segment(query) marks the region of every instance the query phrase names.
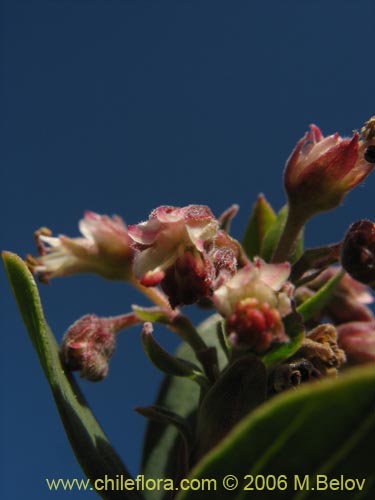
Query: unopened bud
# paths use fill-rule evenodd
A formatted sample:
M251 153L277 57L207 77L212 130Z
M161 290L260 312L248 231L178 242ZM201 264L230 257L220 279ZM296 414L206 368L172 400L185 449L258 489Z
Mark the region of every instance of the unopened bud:
M339 205L348 192L361 183L372 170L375 162L373 149L375 142L375 120L373 116L365 123L360 135L355 132L351 138L341 138L338 133L325 137L317 126L311 125L310 130L297 144L287 162L284 177L284 184L288 197L290 208L298 211L300 217L306 220L317 213L335 208Z
M116 335L121 329L134 324L139 323L139 319L133 314L129 314L110 318L101 318L95 315L90 314L84 316L78 320L68 329L63 338L61 348L61 353L62 359L68 369L74 371L80 371L80 376L91 381L98 381L103 379L107 375L109 367L108 363L115 349L115 341Z
M362 364L364 363L375 362L375 322L356 321L358 322L351 322L340 325L337 329L338 333L338 342L340 347L345 351L350 364Z
M368 220L360 220L351 225L342 243L341 258L342 267L355 279L360 282L368 285L372 287L375 285L375 224Z

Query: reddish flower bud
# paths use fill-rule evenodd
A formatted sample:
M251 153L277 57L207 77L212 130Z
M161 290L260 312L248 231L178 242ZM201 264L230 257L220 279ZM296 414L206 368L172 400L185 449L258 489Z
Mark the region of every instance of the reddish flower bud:
M375 362L375 322L359 322L351 322L340 325L337 329L339 346L345 351L349 363L354 364L361 364L371 362Z
M236 304L233 311L226 321L226 328L229 333L229 336L233 344L237 347L252 348L259 353L266 351L274 340L283 341L288 340L283 331L283 327L280 314L276 308L272 308L267 302L260 303L256 298L249 298L243 300Z
M375 285L375 224L368 220L360 220L351 225L342 243L341 256L341 263L344 269L355 279L360 282L368 285L372 287Z
M355 187L367 176L374 166L373 162L365 159L365 149L372 145L374 138L365 132L372 126L366 124L362 132L363 140L359 141L358 133L354 134L352 138L341 138L337 133L325 138L317 126L311 125L310 130L297 144L287 162L284 177L284 183L290 205L306 220L316 213L329 210L338 206L348 191Z
M120 330L124 328L140 322L133 313L130 314L107 318L101 318L95 315L85 315L74 323L68 330L62 339L61 352L62 359L69 370L76 371L80 371L80 376L91 381L98 381L104 378L108 372L108 363L115 349L115 341L116 335Z

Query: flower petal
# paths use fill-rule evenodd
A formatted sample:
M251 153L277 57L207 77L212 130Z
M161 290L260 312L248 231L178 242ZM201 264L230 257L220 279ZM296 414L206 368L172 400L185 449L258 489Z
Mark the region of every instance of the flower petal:
M204 251L204 243L205 241L213 239L216 234L218 229L218 222L214 220L204 225L192 226L187 223L186 230L188 235L190 239L197 249L202 252Z
M156 219L151 219L151 220L134 225L128 226L128 233L131 238L137 243L145 245L152 245L155 241L162 230L164 226Z
M275 291L279 291L284 283L288 278L290 274L291 268L290 264L287 262L275 264L269 264L265 262L262 259L258 258L255 259L255 263L258 268L260 272L260 280L265 283L269 286Z
M177 258L177 253L174 248L170 248L167 250L162 247L151 247L137 253L134 262L134 274L138 279L142 280L145 275L152 272L157 273L164 270L175 262Z

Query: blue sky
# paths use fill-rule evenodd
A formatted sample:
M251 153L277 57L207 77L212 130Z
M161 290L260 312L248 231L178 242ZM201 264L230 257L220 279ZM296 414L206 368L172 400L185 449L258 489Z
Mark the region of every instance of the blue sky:
M1 213L3 217L1 247L23 255L34 252L33 231L43 225L71 237L78 234L77 224L85 209L122 216L129 224L145 219L153 208L163 204L181 205L200 203L209 205L216 215L236 201L241 209L233 225L233 235L240 238L256 195L262 191L277 209L284 203L281 175L285 160L310 123L317 123L327 135L336 131L348 135L374 113L373 23L375 8L373 1L271 0L267 2L112 0L92 1L74 0L36 1L4 0L2 22L2 84ZM1 269L0 300L2 341L1 386L1 467L3 498L24 499L66 498L68 494L48 492L44 478L82 476L63 431L48 388ZM144 422L131 408L152 403L161 378L142 353L138 328L122 333L108 379L99 384L82 383L82 387L99 421L133 473L137 473ZM93 276L79 276L54 281L50 286L40 287L46 316L58 340L70 324L88 311L107 316L127 312L132 303L146 304L145 300L122 283L109 283ZM375 179L370 177L363 186L356 189L337 212L318 217L309 224L307 240L311 246L341 239L348 225L359 218L372 218ZM159 329L159 339L171 350L177 345L169 332ZM85 498L85 493L71 493L68 498Z

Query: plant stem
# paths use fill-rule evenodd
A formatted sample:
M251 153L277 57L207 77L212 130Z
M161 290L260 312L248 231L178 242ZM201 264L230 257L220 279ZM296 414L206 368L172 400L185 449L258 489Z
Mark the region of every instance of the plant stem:
M288 214L284 229L280 239L272 257L271 262L276 263L287 261L294 248L298 237L303 227L307 220L307 217L301 217L296 211L289 208Z
M156 305L169 310L173 310L172 309L169 302L167 298L162 291L155 287L146 287L140 284L140 283L135 277L131 277L129 281L137 290L148 298L152 302Z
M217 352L214 347L209 347L204 341L190 321L186 316L179 314L173 321L169 327L171 329L183 340L190 345L201 364L207 377L212 384L219 377L219 369L218 365Z
M190 345L196 354L202 351L207 351L207 346L195 328L187 317L179 313L172 321L168 326L184 341Z
M133 313L127 313L129 314L120 315L107 318L110 327L115 334L118 334L121 330L143 322Z
M175 315L175 317L166 326L180 337L185 342L191 346L200 362L201 362L205 372L211 382L215 380L218 375L217 356L216 352L211 352L213 348L209 348L190 321L187 317L179 313ZM139 281L132 277L129 282L139 291L151 300L156 305L173 313L174 312L166 296L158 289L154 287L146 287L140 284Z

